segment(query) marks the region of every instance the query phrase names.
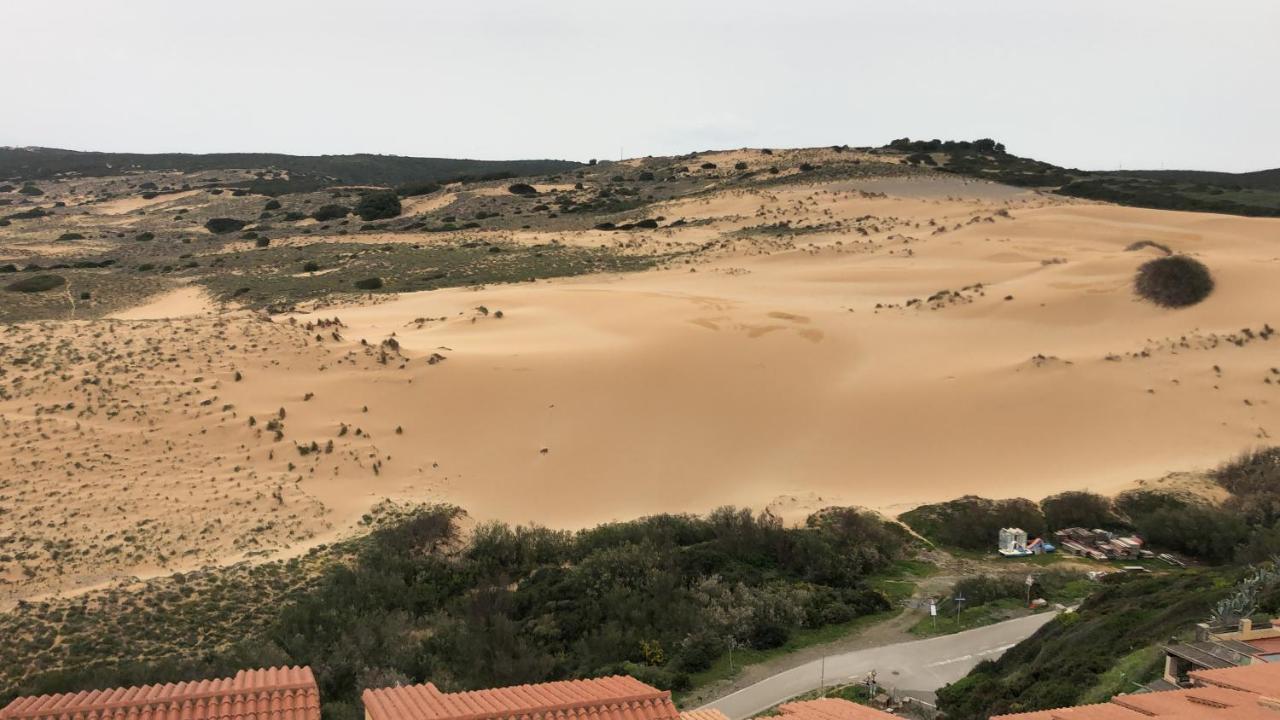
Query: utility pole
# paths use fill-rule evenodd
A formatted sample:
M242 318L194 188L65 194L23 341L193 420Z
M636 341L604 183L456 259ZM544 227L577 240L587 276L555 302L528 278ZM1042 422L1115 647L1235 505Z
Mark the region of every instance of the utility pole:
M728 639L728 649L729 669L731 673L733 670L733 652L736 640L732 635Z
M824 654L821 659L820 684L820 695L825 695L825 661L826 657Z

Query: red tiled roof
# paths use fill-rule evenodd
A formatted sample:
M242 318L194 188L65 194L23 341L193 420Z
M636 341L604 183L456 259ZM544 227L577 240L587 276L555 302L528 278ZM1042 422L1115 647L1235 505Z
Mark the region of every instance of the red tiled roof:
M1192 671L1188 674L1193 680L1203 684L1247 692L1272 698L1280 698L1280 663L1255 662L1249 665L1225 669Z
M821 698L815 700L787 703L777 708L785 720L897 720L896 716L870 707L845 700L833 698Z
M729 720L728 716L718 709L710 708L705 709L698 709L680 712L680 716L681 720Z
M19 697L0 711L0 720L320 720L318 689L310 667L240 670L233 678L227 678L49 695Z
M364 690L362 697L368 720L497 720L511 718L526 720L566 720L574 717L589 720L679 720L679 714L671 700L669 692L659 690L627 676L613 676L604 678L555 682L455 693L443 693L431 683L416 685Z
M1134 694L1117 695L1109 703L995 716L991 720L1210 720L1217 718L1236 720L1280 720L1280 664L1256 663L1246 666L1190 672L1190 677L1200 686L1185 689Z

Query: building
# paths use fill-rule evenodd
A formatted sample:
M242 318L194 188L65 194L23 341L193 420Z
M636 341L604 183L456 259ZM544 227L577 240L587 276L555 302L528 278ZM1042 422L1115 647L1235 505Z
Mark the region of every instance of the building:
M1199 670L1188 673L1191 687L1174 690L1118 695L1106 703L994 716L990 720L1216 720L1280 720L1280 663L1259 663L1252 665L1213 670Z
M362 696L366 720L568 720L682 720L667 691L659 690L628 676L613 676L597 679L564 681L453 693L442 692L432 683L365 690Z
M1000 528L998 538L998 552L1005 557L1030 555L1031 551L1027 547L1028 534L1022 528Z
M1161 689L1170 689L1187 686L1190 682L1190 672L1198 670L1214 670L1270 662L1280 662L1280 619L1258 624L1247 618L1239 621L1237 625L1226 628L1211 628L1205 624L1198 625L1194 642L1173 643L1164 647L1166 657L1164 676L1159 684L1152 686Z
M840 699L822 698L814 700L788 703L778 707L778 717L782 720L897 720L898 716L867 706Z
M319 692L310 667L282 667L239 671L234 677L228 678L47 695L19 697L0 710L0 720L320 720Z

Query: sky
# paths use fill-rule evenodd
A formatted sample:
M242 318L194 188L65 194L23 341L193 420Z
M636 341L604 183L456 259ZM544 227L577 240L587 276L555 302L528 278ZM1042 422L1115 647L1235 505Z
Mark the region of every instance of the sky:
M1054 3L1029 0L768 0L643 0L468 0L451 2L288 0L189 2L138 0L5 2L0 14L0 45L7 60L0 81L0 144L128 152L280 152L300 154L375 153L436 157L609 159L729 148L883 144L895 138L996 139L1018 154L1082 169L1180 168L1246 171L1280 166L1280 91L1280 3L1273 0L1072 0Z

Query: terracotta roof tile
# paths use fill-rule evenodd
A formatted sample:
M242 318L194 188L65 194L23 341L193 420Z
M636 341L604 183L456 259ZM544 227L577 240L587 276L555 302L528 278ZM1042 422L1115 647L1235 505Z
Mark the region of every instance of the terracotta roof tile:
M794 702L781 705L778 709L784 720L897 720L895 716L877 709L844 700L832 698L822 698L814 700Z
M1219 670L1192 671L1189 676L1194 680L1204 684L1253 693L1273 698L1280 697L1280 663L1265 663L1255 662L1249 665Z
M615 676L603 678L554 682L456 693L442 693L433 683L365 690L362 697L368 717L372 720L496 720L510 718L526 720L679 720L680 716L670 698L670 693L656 689L630 677Z
M0 720L319 720L319 696L314 677L309 667L240 670L234 677L217 679L17 698L0 711Z
M718 709L708 708L685 711L680 713L681 720L729 720L728 716Z

